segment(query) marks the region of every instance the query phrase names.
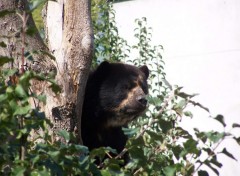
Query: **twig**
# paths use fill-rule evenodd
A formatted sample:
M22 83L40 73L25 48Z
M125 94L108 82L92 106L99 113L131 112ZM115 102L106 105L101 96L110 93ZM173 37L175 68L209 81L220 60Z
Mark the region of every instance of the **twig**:
M25 144L24 136L23 133L20 139L20 160L23 161L25 160L25 151L26 153ZM20 122L19 126L20 130L23 129L24 123L24 119L21 115L19 118L20 118L20 120L19 124Z
M136 175L144 169L141 167L139 169L135 171L133 175L135 176Z
M22 15L18 13L17 13L20 17L21 18L23 23L22 30L22 46L21 61L22 63L20 68L21 72L21 74L23 74L25 70L24 71L24 66L25 58L24 60L25 44L25 39L26 41L25 37L26 27L28 16L27 16L25 11L23 11L23 15ZM26 148L26 138L25 133L23 136L23 133L20 139L20 152L19 150L20 154L20 160L24 161L25 160ZM19 126L20 130L23 129L24 125L24 117L22 116L18 117L20 118Z
M199 164L199 165L194 171L192 175L194 175L204 163L206 161L211 157L217 154L213 153L213 154L209 154L207 158L202 162ZM212 151L215 151L225 138L225 137L221 139L213 149Z
M21 70L21 74L23 74L25 70L24 71L25 60L24 55L25 51L25 47L26 35L25 37L26 28L28 17L29 16L27 16L25 11L23 11L23 15L17 13L20 17L21 18L23 23L22 30L22 47L21 52L22 50L21 57L21 63L22 61L20 69Z

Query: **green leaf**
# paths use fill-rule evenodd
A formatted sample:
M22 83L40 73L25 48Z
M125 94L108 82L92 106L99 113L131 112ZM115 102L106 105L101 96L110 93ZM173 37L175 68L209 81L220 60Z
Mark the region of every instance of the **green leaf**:
M217 161L217 158L215 154L210 161L210 163L211 163L220 168L222 167L222 164L221 163Z
M176 168L172 166L168 166L164 168L163 167L163 171L166 176L175 176Z
M31 159L31 161L33 164L33 165L40 160L40 155L36 155L35 157Z
M198 176L209 176L208 172L201 170L199 171L198 172Z
M235 141L240 145L240 137L234 137Z
M18 84L15 89L16 96L17 94L19 98L20 97L23 98L27 97L27 93L26 92L22 86L23 85Z
M53 151L49 151L48 153L56 162L58 160L60 153L60 151L54 151L56 150Z
M33 2L32 0L32 5L30 6L30 10L31 12L38 8L41 4L45 3L47 0L34 0Z
M208 112L210 112L208 108L203 106L203 105L197 102L190 100L189 99L189 103L190 103L195 106L197 106L207 111Z
M34 60L32 56L32 53L31 53L28 51L24 53L24 57L28 60L33 61Z
M27 71L20 77L19 82L24 88L24 89L28 89L30 85L30 78L31 80L34 76L33 72L29 71Z
M139 128L125 128L123 127L122 129L125 135L128 135L126 136L131 137L136 134L139 130Z
M162 80L167 87L171 90L173 89L171 84L165 79Z
M11 173L15 176L24 176L24 173L26 170L27 169L22 166L18 166L13 168L12 167L12 172L14 173Z
M98 148L91 150L90 155L91 158L95 158L97 155L100 159L101 160L105 157L106 153L106 152L105 148L101 147L99 148Z
M173 108L181 117L183 113L183 110L186 106L187 105L187 101L184 99L183 99L177 103L178 104L174 106Z
M8 97L7 94L1 94L0 97L0 102L2 102L6 100L7 100Z
M37 31L38 30L34 27L28 27L26 31L26 34L30 36L33 36Z
M18 70L15 68L11 69L8 69L3 71L4 76L8 77L11 76L12 76L17 73Z
M150 103L155 105L153 106L160 106L162 104L162 100L160 98L156 97L148 97L149 104Z
M5 17L3 16L8 15L12 13L15 13L15 11L6 10L2 10L1 12L0 10L0 17Z
M46 99L47 99L46 95L38 95L37 98L39 100L45 104L46 104Z
M192 112L188 111L185 111L184 114L185 116L190 117L192 118L193 116Z
M137 139L133 138L131 138L128 140L127 147L130 143L130 146L140 146L144 145L144 140L142 136L138 137Z
M179 92L175 91L176 95L185 99L194 97L195 96L200 95L198 94L193 94L191 95L183 92Z
M58 135L62 137L68 142L70 141L70 136L69 132L68 132L65 130L60 130L58 133Z
M0 47L6 48L7 46L3 41L1 42L0 43Z
M25 128L24 128L20 130L19 131L19 132L16 137L16 139L20 139L23 135L27 133L29 131Z
M200 152L201 151L197 149L197 144L198 144L196 140L195 142L195 140L191 138L187 140L183 145L184 145L184 149L189 153L192 153L199 154Z
M52 83L49 87L51 88L54 93L60 93L61 91L61 90L60 86L54 83Z
M219 133L221 132L212 131L210 132L206 132L204 133L209 140L214 142L215 143L219 141L219 140L224 138L225 137L225 133L223 132Z
M101 175L104 176L112 176L112 175L109 170L101 170Z
M144 157L144 153L143 148L144 150L143 146L142 148L136 146L132 146L130 150L129 148L129 153L132 159L139 163L140 162L141 164L147 164L145 163L146 162L142 163L142 161L147 158Z
M169 130L173 128L173 122L171 121L167 121L163 119L160 119L159 122L161 128L163 132L163 133L167 133Z
M240 128L240 124L234 123L232 125L233 128Z
M180 157L181 152L184 150L181 146L177 145L179 146L173 146L172 149L174 155L178 160Z
M204 164L208 166L215 174L219 175L219 171L210 164L209 161L205 161Z
M221 153L222 153L233 159L237 161L237 159L229 152L228 152L226 148L224 148Z
M226 124L224 120L224 117L221 115L217 115L214 119L218 121L219 121L225 128Z
M10 58L6 56L0 56L0 66L2 66L6 63L13 61L13 58Z
M83 153L88 153L89 151L87 147L82 145L74 145L74 146L77 151L81 151Z
M16 115L24 115L29 114L27 113L31 110L31 106L29 105L23 107L19 106L18 106L13 115L15 116Z

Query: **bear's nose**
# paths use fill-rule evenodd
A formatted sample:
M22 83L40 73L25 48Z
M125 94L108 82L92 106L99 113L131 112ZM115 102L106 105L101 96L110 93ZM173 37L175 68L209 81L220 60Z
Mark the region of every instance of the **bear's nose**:
M137 100L140 104L141 102L141 105L146 106L148 101L147 100L145 97L138 97Z

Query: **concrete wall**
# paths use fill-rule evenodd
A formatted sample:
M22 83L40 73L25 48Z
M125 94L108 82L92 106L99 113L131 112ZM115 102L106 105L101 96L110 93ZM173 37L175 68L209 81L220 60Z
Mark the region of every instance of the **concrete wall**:
M240 123L240 0L202 0L198 1L192 0L136 0L115 4L116 18L120 31L120 35L132 43L133 39L134 21L136 18L147 17L149 26L153 27L153 40L154 44L160 44L164 46L164 59L166 63L166 67L167 78L170 83L179 85L184 87L185 92L192 93L199 93L200 95L194 100L199 101L210 109L212 117L218 114L224 115L227 125L227 130L230 130L232 122ZM222 127L216 122L207 118L210 115L196 108L194 108L194 120L184 119L181 125L190 130L193 126L203 130L222 130ZM224 164L220 172L220 176L227 176L240 175L240 163L223 156L218 157ZM233 141L227 140L219 149L220 152L226 145L229 149L240 162L240 146ZM240 130L234 130L233 132L240 137Z

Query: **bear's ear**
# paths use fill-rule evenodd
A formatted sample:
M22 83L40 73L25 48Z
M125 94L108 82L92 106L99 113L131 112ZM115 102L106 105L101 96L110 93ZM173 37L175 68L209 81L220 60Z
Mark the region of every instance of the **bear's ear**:
M104 75L108 74L110 66L110 63L106 61L103 62L98 66L96 71L98 75L104 76Z
M145 64L144 66L142 66L139 68L145 75L147 79L149 76L149 70L147 66Z

